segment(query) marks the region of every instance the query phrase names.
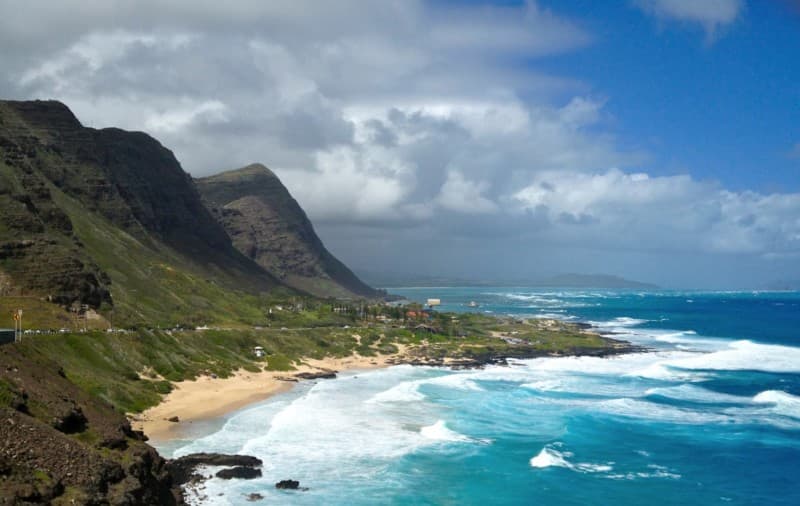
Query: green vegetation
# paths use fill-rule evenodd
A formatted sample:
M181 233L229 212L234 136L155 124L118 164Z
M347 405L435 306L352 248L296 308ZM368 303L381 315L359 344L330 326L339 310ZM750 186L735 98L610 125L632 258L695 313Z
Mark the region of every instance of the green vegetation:
M30 297L11 296L7 297L0 297L0 327L13 328L12 311L19 309L23 309L23 329L57 329L64 328L78 330L78 321L75 314L71 313L60 306L41 300L37 297ZM107 323L102 319L87 319L86 323L89 328L107 328Z
M187 325L201 325L210 321L228 324L254 324L266 321L258 296L233 290L222 286L188 259L165 247L154 249L98 215L84 212L78 203L65 195L54 191L57 201L69 213L76 234L97 263L114 280L110 286L114 306L101 308L101 312L117 326L138 325L164 326Z
M285 330L271 329L183 331L179 332L142 329L125 333L98 332L38 335L25 339L19 346L27 353L40 353L54 360L63 367L68 378L87 392L108 402L125 411L137 412L158 403L161 397L171 390L170 382L194 379L203 374L226 377L241 368L252 371L267 370L290 370L304 357L321 359L327 356L343 357L352 354L358 344L351 331L341 329L318 328ZM259 359L252 354L255 345L264 346L266 357ZM370 336L371 343L379 340L375 329L358 329ZM4 393L0 399L6 402Z
M528 357L554 353L603 353L613 347L613 342L598 335L583 332L574 325L549 321L518 321L471 314L460 315L433 313L425 314L422 320L396 319L386 315L404 316L405 312L383 306L372 306L363 310L369 321L356 320L352 308L317 300L283 299L263 299L272 310L271 327L251 327L215 328L204 330L164 330L140 328L128 331L34 335L26 338L19 346L27 353L40 353L56 361L64 368L67 378L94 396L101 398L126 412L138 412L158 403L163 395L170 392L172 382L194 379L202 375L228 376L240 369L256 372L262 370L291 371L306 358L345 357L357 353L363 356L404 352L404 361L440 364L446 359L469 362L504 357ZM255 346L264 347L265 357L257 358L252 351ZM13 393L0 398L11 403Z

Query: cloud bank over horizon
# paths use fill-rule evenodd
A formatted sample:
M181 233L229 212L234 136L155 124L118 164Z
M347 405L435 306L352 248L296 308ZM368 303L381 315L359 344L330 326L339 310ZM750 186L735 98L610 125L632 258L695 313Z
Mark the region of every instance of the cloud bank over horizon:
M697 176L691 167L669 172L652 165L654 157L644 143L617 135L618 119L607 106L616 99L565 70L555 71L551 63L593 45L597 36L587 23L532 2L502 6L415 1L269 2L243 1L222 5L212 1L140 2L63 2L43 10L33 0L22 7L0 0L0 46L7 48L0 93L7 98L54 98L64 101L87 126L145 130L175 151L185 170L198 177L260 161L275 170L307 212L330 248L358 271L418 272L475 278L508 278L572 271L622 274L669 286L744 285L800 274L795 266L800 255L800 194L728 187L726 181ZM742 0L721 0L700 4L678 0L637 0L629 8L659 19L698 24L712 39L745 14Z

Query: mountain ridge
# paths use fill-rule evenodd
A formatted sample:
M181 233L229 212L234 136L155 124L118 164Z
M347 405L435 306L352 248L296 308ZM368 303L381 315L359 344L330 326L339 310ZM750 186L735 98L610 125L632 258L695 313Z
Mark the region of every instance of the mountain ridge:
M264 297L276 290L286 293L314 293L313 277L292 289L235 247L223 223L204 200L194 180L185 172L172 152L148 134L112 128L96 129L84 127L66 105L56 101L0 101L0 296L33 297L78 310L82 307L96 310L103 318L127 324L165 325L234 322L260 324L266 320ZM378 296L333 257L328 269L352 275L357 296ZM300 222L308 219L274 174L267 173L287 196L275 205L297 206L291 210ZM355 296L350 291L326 291L325 296ZM327 253L315 233L308 240ZM321 283L336 284L321 276Z
M195 179L196 185L209 207L228 233L236 247L277 279L291 287L321 297L378 297L383 294L361 281L351 270L328 251L316 233L312 224L304 211L273 171L256 162L241 168L222 172L216 175Z

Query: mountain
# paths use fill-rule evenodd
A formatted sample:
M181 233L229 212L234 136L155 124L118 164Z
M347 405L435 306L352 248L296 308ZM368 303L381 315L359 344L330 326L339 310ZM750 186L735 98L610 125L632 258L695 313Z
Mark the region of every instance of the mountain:
M764 285L764 289L768 290L781 291L795 291L800 290L800 280L775 280Z
M248 300L243 294L255 296L279 286L280 282L234 247L227 233L204 204L192 180L168 149L147 134L111 128L97 130L84 127L64 104L53 101L0 101L0 295L37 296L64 306L82 304L122 320L156 323L252 319L263 316L256 300Z
M397 287L486 286L517 286L540 287L581 288L604 288L657 289L657 285L628 280L617 276L609 275L562 274L547 278L533 279L527 278L481 279L481 280L439 276L434 276L365 272L364 277L371 283L377 286Z
M561 288L597 288L620 289L624 288L633 289L655 289L659 287L652 284L628 280L614 275L596 274L591 275L570 273L555 276L537 281L533 286L563 287Z
M242 168L195 180L197 187L210 208L224 227L237 249L283 283L295 289L322 297L378 297L381 293L362 282L354 273L328 251L319 238L306 214L279 179L272 171L260 164L253 164Z
M486 286L496 286L505 284L501 282L470 279L457 277L447 276L431 275L416 273L412 274L374 271L359 271L359 273L364 280L372 286L387 287L441 287Z

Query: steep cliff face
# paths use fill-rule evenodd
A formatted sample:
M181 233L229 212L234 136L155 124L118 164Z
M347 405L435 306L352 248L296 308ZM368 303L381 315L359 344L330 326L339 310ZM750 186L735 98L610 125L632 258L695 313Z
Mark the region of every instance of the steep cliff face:
M99 130L83 127L67 107L55 101L0 101L0 274L0 292L43 296L62 304L79 303L99 307L124 298L143 297L144 292L155 294L151 305L157 309L165 303L177 314L192 306L210 290L235 289L257 293L277 286L276 279L234 248L226 232L206 208L190 176L184 172L172 153L149 135L112 128ZM185 273L191 282L174 282L153 276L162 271ZM213 299L202 303L213 307Z
M37 121L43 121L50 110L54 128L63 129L65 138L79 135L79 124L64 106L52 103L0 102L0 223L0 269L4 274L0 283L0 294L41 294L62 305L75 302L88 304L95 307L110 301L109 278L86 252L74 231L72 220L56 202L53 195L53 183L48 177L56 174L56 180L62 184L71 173L56 148L49 147L55 142L52 135L43 135L40 130L30 128L19 115L29 114Z
M231 238L236 248L288 286L322 297L375 297L381 294L365 284L327 250L315 232L311 223L303 210L274 173L262 165L254 164L243 168L196 180L197 186L206 201Z

